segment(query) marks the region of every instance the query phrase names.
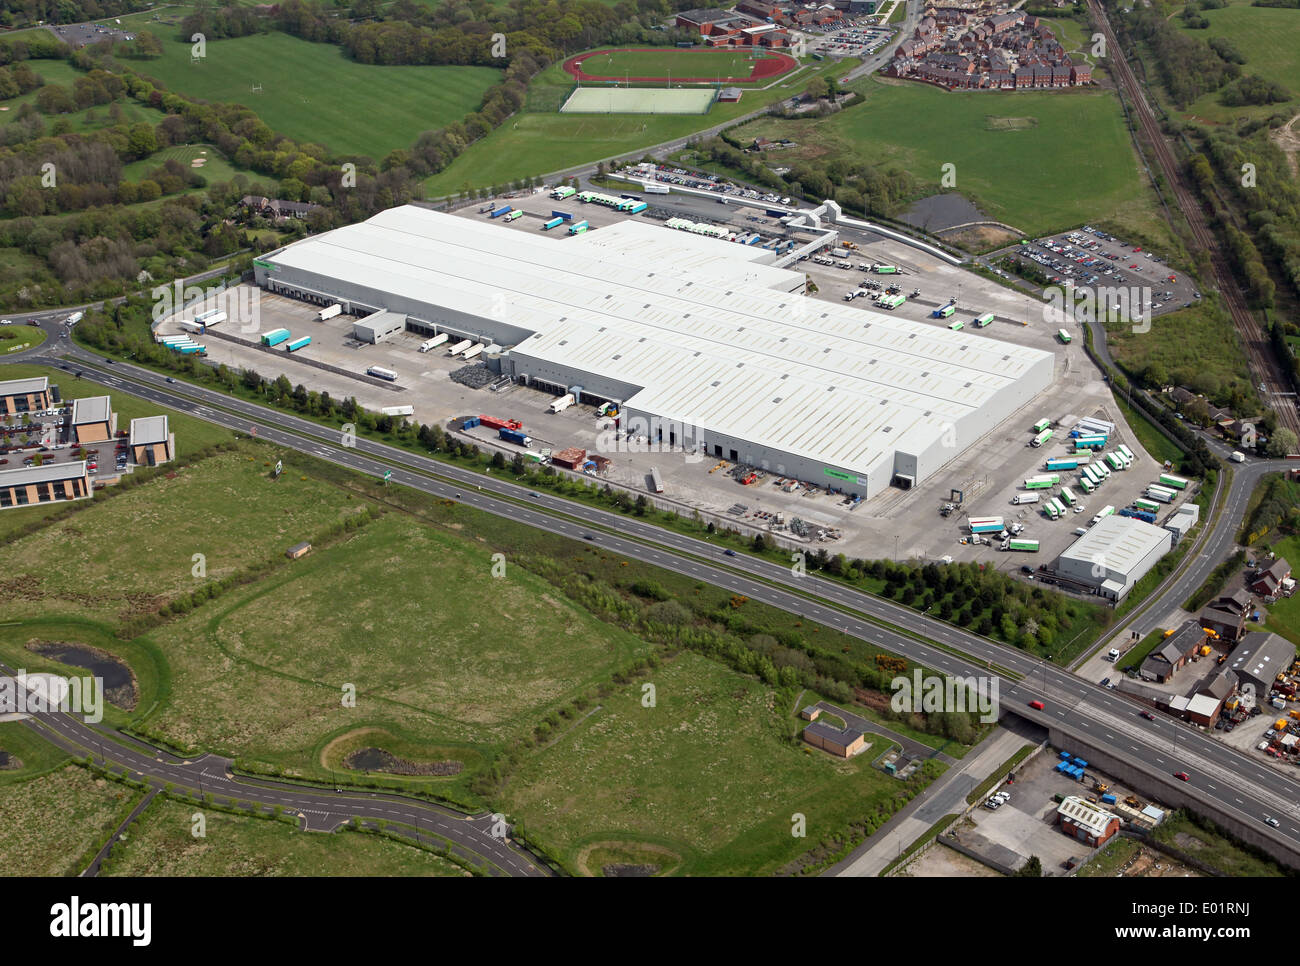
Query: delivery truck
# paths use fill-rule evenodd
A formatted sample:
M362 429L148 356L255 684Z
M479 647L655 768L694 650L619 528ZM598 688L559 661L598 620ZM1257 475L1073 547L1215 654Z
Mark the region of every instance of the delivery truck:
M342 314L342 305L335 303L321 310L316 313L316 320L322 322L328 320Z
M554 414L562 412L575 403L575 397L571 392L561 396L552 402L548 408L548 413Z

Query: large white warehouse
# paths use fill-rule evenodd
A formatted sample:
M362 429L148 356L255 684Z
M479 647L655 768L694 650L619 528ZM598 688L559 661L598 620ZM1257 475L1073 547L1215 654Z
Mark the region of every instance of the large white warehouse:
M924 480L1044 389L1053 378L1053 354L804 296L804 275L760 263L770 253L631 220L573 237L558 238L406 206L281 249L255 261L256 282L271 291L324 303L340 302L349 313L384 310L405 315L407 328L419 334L448 333L504 347L498 360L505 375L556 392L577 391L582 400L621 403L625 429L667 446L684 446L870 498L891 484L909 486Z
M1118 602L1123 599L1173 545L1173 536L1170 531L1134 518L1110 515L1098 522L1061 554L1057 562L1057 572L1061 576L1094 589L1096 593Z

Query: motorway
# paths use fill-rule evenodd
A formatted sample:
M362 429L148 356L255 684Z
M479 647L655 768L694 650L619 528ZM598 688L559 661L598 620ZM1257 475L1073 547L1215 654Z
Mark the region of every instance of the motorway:
M302 419L189 384L167 384L161 375L123 363L110 364L65 340L44 346L25 361L66 365L48 349L61 347L91 381L247 434L256 427L256 437L377 477L391 469L393 484L408 486L574 540L590 539L607 551L661 566L800 615L949 675L997 675L1002 706L1046 728L1055 725L1093 736L1136 761L1151 775L1190 774L1189 792L1246 821L1261 824L1264 814L1280 818L1281 827L1263 831L1282 848L1300 857L1300 784L1279 772L1187 726L1164 718L1148 723L1128 699L1027 654L838 583L753 557L727 558L710 542L665 531L636 519L533 492L507 479L475 473L363 439L344 449L340 433ZM1236 468L1223 512L1215 521L1203 550L1147 611L1151 623L1180 604L1214 567L1231 543L1239 515L1260 476L1287 464L1262 461ZM1027 707L1035 698L1047 704L1042 712Z

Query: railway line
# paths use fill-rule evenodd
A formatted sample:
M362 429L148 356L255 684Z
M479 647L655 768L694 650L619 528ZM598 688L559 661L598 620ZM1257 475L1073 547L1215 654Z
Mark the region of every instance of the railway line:
M1277 411L1279 424L1288 428L1300 439L1300 416L1293 401L1290 381L1258 321L1248 309L1241 291L1214 234L1207 224L1204 208L1185 182L1180 167L1140 84L1123 53L1109 59L1109 66L1115 78L1129 97L1137 122L1150 144L1178 207L1185 217L1195 243L1209 254L1215 281L1245 349L1251 366L1264 388L1267 403ZM1123 51L1099 0L1088 0L1088 5L1111 51Z

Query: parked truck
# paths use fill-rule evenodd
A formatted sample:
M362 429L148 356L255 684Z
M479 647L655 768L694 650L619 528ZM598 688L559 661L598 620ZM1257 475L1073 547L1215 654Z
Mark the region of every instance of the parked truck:
M520 446L528 447L533 440L522 431L507 428L503 428L498 431L500 439L513 443Z
M542 230L548 231L563 224L564 223L564 219L560 217L554 217L542 224Z
M569 226L568 231L568 235L575 235L587 232L589 228L588 222L585 219Z
M273 347L287 340L291 337L291 331L285 328L277 328L263 334L261 338L262 345L269 347Z
M414 412L413 406L408 405L399 406L381 407L381 414L389 416L411 416Z
M316 317L317 321L322 322L335 317L342 313L342 305L335 303L317 312Z
M474 344L474 340L465 339L458 342L449 349L448 355L452 357L458 356Z
M1036 493L1024 493L1016 494L1011 501L1013 505L1035 504L1039 502L1040 498L1040 494Z
M441 333L423 342L418 351L423 352L427 352L448 341L449 337L446 333Z
M571 186L560 186L552 192L550 197L555 200L564 200L572 196L576 193L576 189Z
M84 318L84 313L80 311L77 311L70 314L66 320L66 324L70 327L74 326Z
M898 266L880 263L873 263L871 267L871 271L876 274L896 274L900 272Z
M503 215L510 213L513 209L511 205L506 205L490 213L490 218L495 219Z
M518 208L507 213L504 217L504 222L512 222L523 216L524 212Z
M548 413L556 414L565 410L575 403L575 396L571 393L566 393L552 402L548 408Z
M1004 520L1000 517L978 518L971 517L968 521L969 528L973 534L990 533L996 533L1001 532L1004 528Z

